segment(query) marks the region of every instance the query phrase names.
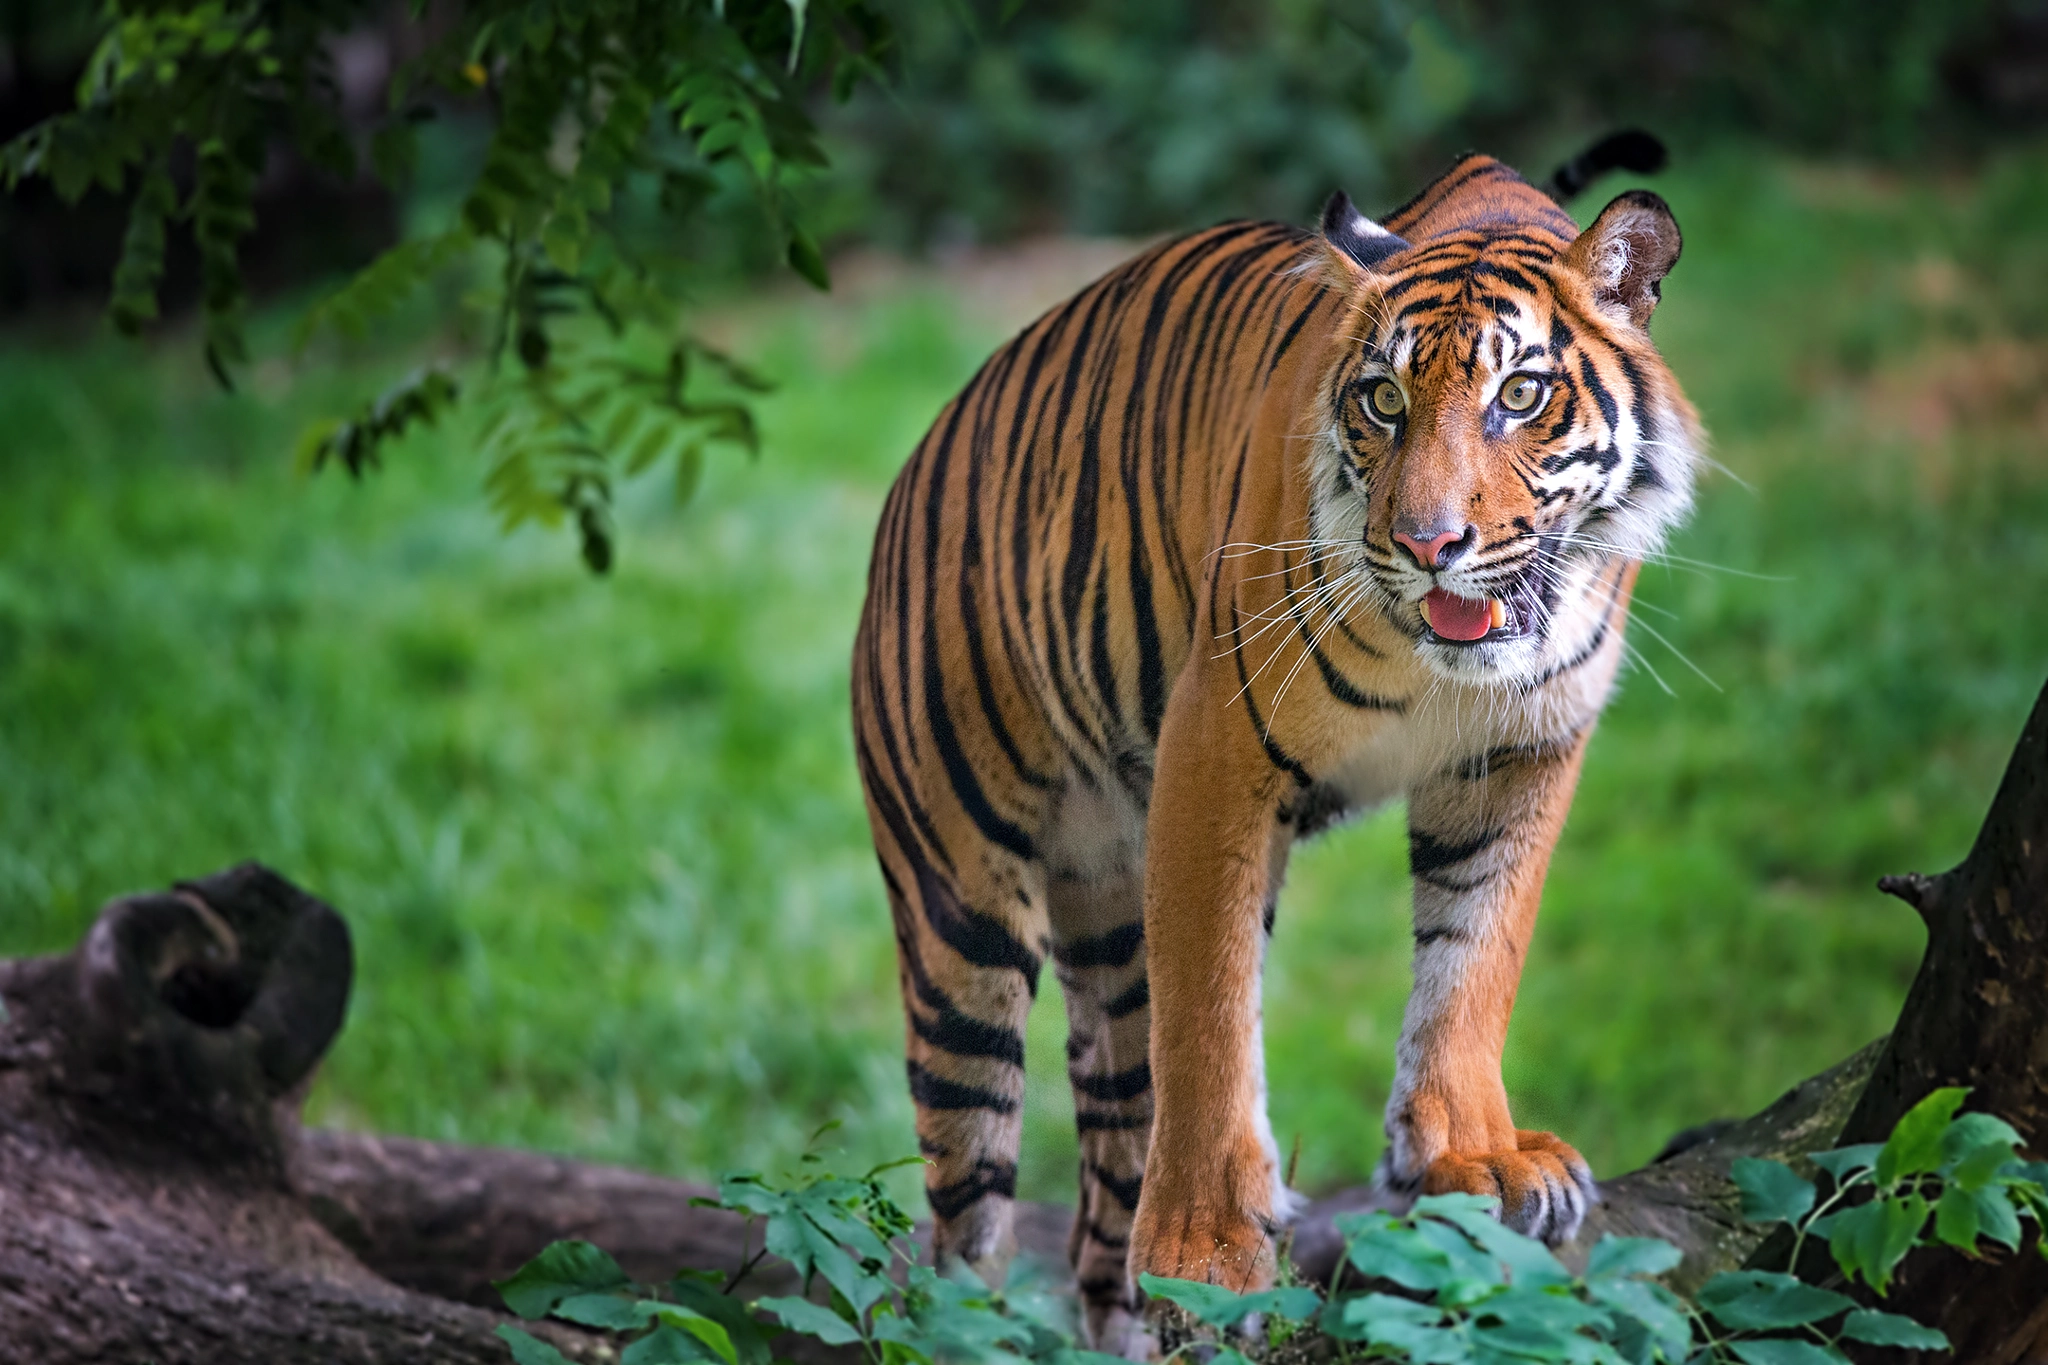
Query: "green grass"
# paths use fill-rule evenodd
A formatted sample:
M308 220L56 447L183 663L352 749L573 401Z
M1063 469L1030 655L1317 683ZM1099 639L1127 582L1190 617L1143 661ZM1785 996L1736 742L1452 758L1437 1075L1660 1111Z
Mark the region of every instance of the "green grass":
M270 364L240 398L211 391L188 344L158 349L18 332L0 344L0 953L64 949L105 897L255 855L336 902L356 930L360 972L350 1020L312 1099L316 1121L579 1153L684 1174L785 1166L817 1125L837 1118L849 1163L912 1149L890 938L849 754L844 673L872 522L888 480L937 407L998 339L980 308L915 282L867 303L774 296L746 308L737 344L783 385L762 407L764 457L716 461L696 504L677 512L657 480L628 491L619 571L593 581L559 532L499 533L476 495L477 468L458 427L416 438L365 483L295 476L285 453L299 425L396 370L373 355L299 373ZM1688 235L1656 327L1736 475L1712 478L1676 552L1729 572L1647 571L1637 640L1648 667L1629 676L1600 730L1553 870L1506 1063L1521 1122L1556 1126L1608 1173L1641 1162L1676 1127L1753 1108L1887 1028L1918 958L1912 913L1871 890L1881 872L1945 867L1964 851L2048 662L2047 275L2033 229L2048 198L2048 156L2022 157L1966 180L1907 182L1726 155L1661 183ZM1267 992L1274 1122L1311 1188L1359 1178L1374 1160L1409 951L1401 815L1388 811L1301 850L1283 902ZM1073 1169L1055 990L1034 1015L1024 1192L1066 1198Z

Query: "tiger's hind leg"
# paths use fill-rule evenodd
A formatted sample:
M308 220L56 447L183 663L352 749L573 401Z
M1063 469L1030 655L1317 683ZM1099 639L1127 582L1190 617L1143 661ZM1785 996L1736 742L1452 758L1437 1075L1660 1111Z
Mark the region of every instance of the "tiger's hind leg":
M894 843L877 820L878 843L897 936L900 984L906 1013L907 1069L934 1228L933 1255L942 1266L962 1261L993 1286L1001 1286L1014 1250L1013 1211L1024 1092L1024 1034L1046 938L1041 877L1035 864L981 848L972 859L957 858L953 876L971 862L976 875L964 889L918 854Z
M1142 1303L1128 1272L1128 1245L1150 1140L1153 1106L1148 1054L1150 1014L1143 925L1142 853L1136 839L1137 820L1119 821L1118 802L1108 809L1090 810L1093 841L1127 824L1132 838L1105 846L1056 849L1047 872L1047 898L1053 933L1053 954L1069 1017L1067 1054L1080 1150L1079 1202L1068 1248L1082 1302L1087 1343L1099 1351L1145 1360L1153 1344L1142 1323ZM1072 819L1061 822L1078 835Z

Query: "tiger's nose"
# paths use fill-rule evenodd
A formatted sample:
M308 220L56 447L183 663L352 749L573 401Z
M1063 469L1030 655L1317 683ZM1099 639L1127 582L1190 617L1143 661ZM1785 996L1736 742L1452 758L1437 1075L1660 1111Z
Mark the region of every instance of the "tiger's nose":
M1417 526L1413 532L1398 529L1393 532L1392 538L1406 548L1418 565L1425 570L1433 570L1445 566L1449 560L1475 536L1476 527L1468 525L1459 530L1428 530Z

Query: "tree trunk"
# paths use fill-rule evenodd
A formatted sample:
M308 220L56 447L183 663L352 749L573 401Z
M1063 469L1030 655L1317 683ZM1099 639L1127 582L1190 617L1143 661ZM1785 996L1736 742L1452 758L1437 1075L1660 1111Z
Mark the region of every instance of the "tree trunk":
M342 1021L352 971L347 931L334 911L269 871L251 864L163 892L112 901L76 951L0 967L0 1365L153 1361L160 1365L292 1365L334 1362L453 1365L509 1359L492 1332L505 1318L490 1286L553 1239L578 1236L607 1247L636 1279L661 1280L680 1268L733 1268L743 1257L740 1221L690 1204L702 1187L535 1154L298 1129L297 1112L309 1075ZM1677 1288L1774 1251L1740 1220L1727 1169L1741 1155L1783 1157L1881 1137L1912 1103L1938 1084L1975 1086L1970 1105L2009 1119L2038 1153L2048 1139L2048 691L2043 691L1971 857L1945 876L1885 879L1927 919L1930 947L1894 1032L1748 1119L1683 1134L1650 1166L1607 1182L1568 1260L1608 1232L1666 1237L1686 1252ZM2031 1251L1972 1263L1946 1251L1910 1258L1886 1306L1944 1327L1964 1361L2031 1361L2048 1349L2048 1265ZM1327 1279L1342 1253L1333 1215L1394 1202L1368 1187L1316 1202L1294 1230L1292 1256L1308 1274ZM1018 1229L1025 1252L1061 1265L1071 1212L1053 1205L1023 1205ZM575 1359L602 1359L603 1343L572 1330L533 1327ZM765 1264L741 1290L748 1296L791 1291L787 1269ZM783 1353L821 1362L834 1353L786 1338Z
M1934 1088L1970 1086L1965 1108L2003 1117L2018 1130L2031 1157L2048 1153L2048 688L2044 690L2025 726L1977 840L1962 864L1936 877L1913 874L1883 878L1879 887L1913 905L1927 925L1928 946L1902 1011L1841 1134L1841 1144L1883 1141L1903 1114ZM1956 1360L2001 1364L2048 1359L2048 1259L2025 1245L2012 1254L1995 1247L1978 1262L1945 1248L1929 1248L1907 1257L1882 1307L1942 1328L1954 1345ZM1823 1248L1814 1247L1800 1267L1806 1278L1824 1279L1834 1267ZM1760 1251L1757 1264L1781 1269L1791 1247L1787 1237ZM1871 1353L1869 1359L1906 1358L1902 1352ZM1863 1302L1878 1303L1866 1290L1858 1290Z

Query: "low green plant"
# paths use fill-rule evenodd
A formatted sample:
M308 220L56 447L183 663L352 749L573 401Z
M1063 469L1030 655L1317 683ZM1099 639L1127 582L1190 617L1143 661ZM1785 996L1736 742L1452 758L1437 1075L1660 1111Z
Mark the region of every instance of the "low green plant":
M1823 1236L1845 1281L1860 1279L1883 1296L1901 1259L1915 1248L1943 1243L1976 1257L1981 1238L2017 1251L2022 1238L2021 1217L2048 1226L2048 1164L2018 1161L2019 1134L2003 1120L1985 1113L1956 1113L1969 1093L1964 1087L1937 1089L1901 1118L1887 1143L1853 1146L1814 1155L1813 1162L1831 1177L1832 1191L1821 1199L1815 1186L1781 1162L1747 1159L1736 1162L1733 1175L1742 1192L1744 1216L1754 1223L1785 1222L1795 1233L1789 1263L1797 1266L1807 1239ZM1867 1190L1869 1199L1851 1202Z
M524 1319L551 1318L625 1336L620 1365L771 1365L771 1340L786 1330L838 1347L858 1346L870 1365L930 1365L934 1360L1047 1365L1114 1365L1115 1357L1075 1348L1062 1299L1019 1276L998 1292L965 1271L949 1276L922 1262L910 1237L913 1221L887 1192L880 1178L897 1162L852 1179L825 1173L807 1153L811 1169L778 1190L756 1174L728 1176L715 1198L695 1202L739 1214L748 1221L742 1261L729 1273L684 1270L665 1286L636 1285L607 1253L584 1241L557 1242L498 1286L509 1308ZM761 1261L773 1255L801 1274L806 1296L768 1296L744 1303L734 1294ZM556 1347L508 1323L498 1329L518 1365L569 1365ZM828 1292L821 1303L807 1296L820 1282ZM762 1234L756 1249L751 1236L757 1224Z
M1780 1270L1742 1269L1716 1274L1689 1303L1654 1279L1680 1264L1679 1248L1659 1239L1603 1237L1576 1275L1540 1243L1500 1225L1493 1200L1455 1193L1421 1198L1405 1218L1381 1212L1338 1218L1347 1246L1345 1265L1368 1281L1364 1288L1323 1297L1302 1287L1245 1295L1190 1281L1140 1277L1147 1293L1176 1302L1203 1325L1222 1333L1262 1314L1268 1336L1287 1336L1309 1321L1336 1341L1362 1345L1369 1357L1436 1365L1520 1361L1806 1365L1847 1361L1843 1341L1920 1350L1948 1350L1947 1337L1907 1316L1866 1307L1835 1289ZM2048 1225L2047 1165L2018 1160L2019 1135L2006 1122L1984 1113L1957 1114L1968 1090L1948 1087L1932 1093L1900 1119L1888 1141L1812 1154L1812 1164L1831 1179L1827 1194L1784 1162L1744 1157L1732 1169L1747 1221L1792 1229L1788 1265L1798 1272L1808 1240L1824 1237L1845 1288L1860 1280L1883 1298L1903 1257L1918 1247L1945 1244L1975 1258L1985 1237L2013 1251L2021 1245L2023 1216ZM1249 1365L1241 1350L1225 1343L1210 1365Z
M1379 1212L1338 1217L1347 1252L1332 1294L1293 1284L1244 1295L1213 1284L1143 1274L1141 1288L1180 1307L1206 1332L1179 1344L1168 1361L1202 1347L1210 1365L1251 1365L1255 1339L1277 1347L1311 1326L1339 1344L1341 1355L1436 1365L1569 1362L1573 1365L1847 1365L1842 1342L1921 1350L1950 1349L1941 1331L1786 1272L1743 1268L1713 1276L1689 1303L1655 1278L1679 1266L1681 1251L1662 1239L1607 1236L1592 1248L1583 1272L1570 1271L1547 1247L1500 1224L1496 1201L1464 1193L1421 1197L1405 1217ZM754 1174L726 1178L713 1205L762 1225L762 1243L729 1276L686 1270L665 1287L635 1285L608 1255L585 1242L556 1243L498 1287L514 1313L631 1335L621 1365L771 1365L770 1337L786 1329L833 1346L859 1346L872 1365L924 1365L944 1361L1093 1365L1115 1359L1074 1347L1056 1297L1025 1282L996 1292L970 1276L949 1277L920 1262L908 1237L913 1223L878 1181L886 1166L853 1180L815 1172L778 1191ZM1747 1221L1792 1229L1789 1265L1798 1271L1808 1239L1824 1236L1846 1287L1859 1280L1883 1298L1902 1259L1917 1247L1944 1244L1975 1258L1984 1237L2017 1252L2023 1216L2048 1226L2047 1165L2019 1161L2020 1135L2000 1118L1959 1111L1968 1090L1941 1088L1903 1115L1888 1141L1812 1154L1813 1165L1832 1179L1827 1195L1786 1163L1745 1157L1732 1167ZM771 1254L801 1274L807 1296L766 1297L742 1305L732 1292ZM499 1328L518 1365L566 1365L554 1347L511 1325ZM828 1303L807 1297L817 1280L829 1289Z

